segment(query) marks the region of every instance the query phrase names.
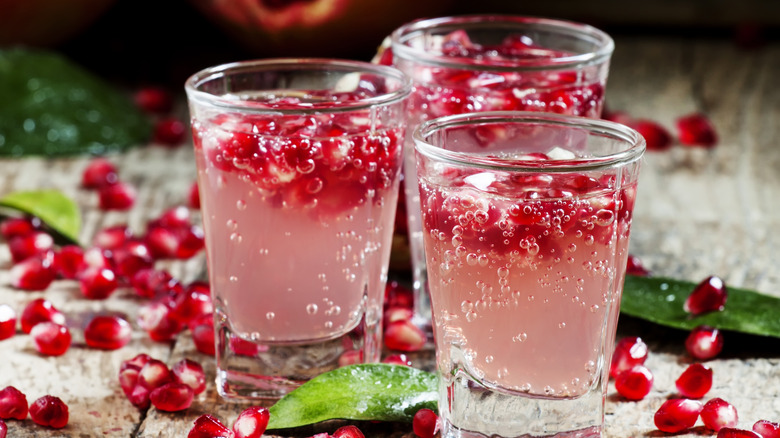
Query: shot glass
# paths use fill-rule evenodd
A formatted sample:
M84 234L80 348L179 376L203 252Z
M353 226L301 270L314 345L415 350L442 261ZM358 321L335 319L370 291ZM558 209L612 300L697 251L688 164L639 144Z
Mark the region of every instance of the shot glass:
M638 173L646 142L636 131L619 124L588 118L526 112L488 112L449 116L425 122L414 133L422 211L423 236L432 304L439 392L438 404L443 424L442 437L599 437L602 431L608 375L627 260L629 237Z
M345 364L379 361L382 342L381 317L401 168L406 118L406 101L412 87L407 77L394 68L350 61L311 59L271 59L233 63L209 68L193 75L185 84L189 104L205 234L209 276L215 309L217 385L220 395L230 398L278 398L318 374Z
M432 118L468 112L522 110L599 117L601 112L610 59L614 46L611 36L591 26L567 21L519 16L477 15L419 20L402 26L391 34L392 64L413 78L413 92L410 101L409 130ZM405 161L405 167L412 170L403 174L415 302L415 320L418 326L430 325L430 305L422 240L422 230L412 140L408 134Z

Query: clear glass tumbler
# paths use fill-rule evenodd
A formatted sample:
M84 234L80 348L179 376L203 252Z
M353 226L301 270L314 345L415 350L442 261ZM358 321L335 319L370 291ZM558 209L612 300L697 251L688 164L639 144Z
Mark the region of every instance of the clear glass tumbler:
M185 86L189 103L205 233L209 276L215 307L217 386L221 396L241 398L278 398L314 376L344 364L378 361L382 347L381 319L405 135L406 105L411 86L407 77L394 68L350 61L307 59L272 59L234 63L206 69L188 79Z
M615 123L580 117L524 112L486 112L444 117L424 123L414 134L422 212L423 234L432 304L439 391L439 409L443 424L443 437L601 437L608 376L627 261L629 237L638 173L646 142L636 131Z
M391 36L392 63L413 79L413 92L410 101L409 130L425 121L437 117L469 112L514 110L547 112L590 117L600 117L610 59L615 44L606 33L587 25L559 20L516 16L477 15L428 19L412 22L397 29ZM415 321L420 326L430 325L430 303L428 294L417 183L413 170L403 174L415 298ZM405 167L412 170L415 166L411 135L407 135ZM382 59L387 64L389 56Z

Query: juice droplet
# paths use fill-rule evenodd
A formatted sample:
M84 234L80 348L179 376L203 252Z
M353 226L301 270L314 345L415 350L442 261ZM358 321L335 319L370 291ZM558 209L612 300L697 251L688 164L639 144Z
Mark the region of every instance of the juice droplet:
M477 313L472 310L466 313L466 320L469 322L473 322L477 317Z
M247 206L247 205L246 201L239 199L240 200L236 201L236 208L241 211L246 210Z
M555 391L554 390L551 386L545 386L543 390L546 395L551 396L549 395L554 395Z
M230 276L229 279L230 282L234 283L238 282L238 277L236 276Z
M560 322L558 325L558 327L562 329L566 327L566 323L564 322Z
M473 304L472 302L468 300L464 300L461 304L461 311L464 313L466 313L472 310L473 310Z
M316 314L318 310L318 306L317 305L312 303L313 304L309 304L306 306L306 310L309 315L314 315Z
M227 228L231 231L235 231L237 228L237 221L236 221L232 219L228 219L226 223Z
M593 245L594 241L594 236L590 234L586 235L584 240L586 245Z
M266 318L270 321L274 319L275 317L275 313L273 312L267 312L266 314Z
M527 333L523 332L522 332L517 335L518 336L513 337L513 341L518 342L524 342L527 338L528 337Z
M494 359L495 358L491 355L489 355L485 357L485 362L488 364L492 363Z
M241 234L237 233L231 233L230 237L229 238L231 242L236 243L236 244L241 243L242 239L242 238Z

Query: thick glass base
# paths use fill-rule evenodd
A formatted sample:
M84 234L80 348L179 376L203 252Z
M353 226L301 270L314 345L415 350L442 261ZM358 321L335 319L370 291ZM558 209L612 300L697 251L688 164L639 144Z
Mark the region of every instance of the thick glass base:
M233 399L278 399L312 378L341 366L356 363L379 362L381 349L381 327L374 327L371 331L362 323L348 333L332 339L314 341L307 343L266 343L247 340L234 333L226 322L214 321L217 325L217 343L216 347L217 371L217 390L222 397Z
M600 438L603 427L605 399L603 395L600 382L596 382L588 392L578 398L544 398L515 393L501 392L485 387L463 371L439 378L439 402L442 425L441 438L540 438L544 437L565 438Z

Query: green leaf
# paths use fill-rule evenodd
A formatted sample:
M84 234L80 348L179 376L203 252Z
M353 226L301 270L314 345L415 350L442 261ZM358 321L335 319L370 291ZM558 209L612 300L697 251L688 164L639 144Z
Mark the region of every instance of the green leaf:
M79 209L75 202L57 190L42 190L38 191L23 191L11 193L0 199L0 206L19 211L37 217L51 229L73 243L78 243L78 237L81 225L81 218Z
M385 364L361 364L342 367L315 377L279 400L270 409L269 429L283 429L303 426L334 419L410 422L417 411L422 408L436 409L437 401L437 382L434 374L410 367Z
M0 106L0 156L22 156L31 155L62 156L86 153L99 154L123 150L135 145L144 144L151 132L151 122L134 104L129 96L114 89L109 84L59 55L49 52L16 48L0 51L0 95L2 99Z
M659 277L643 277L627 275L624 287L621 308L622 313L674 328L689 330L700 325L707 325L720 329L765 336L780 337L780 299L746 289L727 286L728 296L724 310L708 313L693 317L682 308L686 299L697 285L696 283Z

